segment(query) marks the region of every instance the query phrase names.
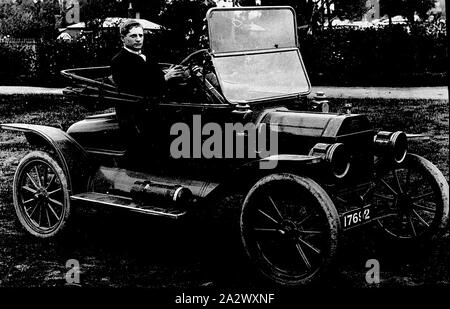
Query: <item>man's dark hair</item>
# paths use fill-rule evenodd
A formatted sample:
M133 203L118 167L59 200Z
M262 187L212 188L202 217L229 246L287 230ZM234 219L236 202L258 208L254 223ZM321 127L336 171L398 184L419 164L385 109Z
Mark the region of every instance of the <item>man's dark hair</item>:
M130 20L127 20L120 25L120 34L121 36L125 36L130 32L132 28L139 27L143 28L143 26L137 21L132 19L128 19Z

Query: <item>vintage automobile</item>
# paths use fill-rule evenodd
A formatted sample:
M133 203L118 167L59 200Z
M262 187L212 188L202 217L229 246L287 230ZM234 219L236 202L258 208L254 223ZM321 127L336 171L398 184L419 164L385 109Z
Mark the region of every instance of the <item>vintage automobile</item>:
M39 148L27 154L18 165L13 184L13 197L16 214L24 228L35 237L46 238L59 234L70 220L70 213L79 202L98 207L120 208L145 215L165 217L169 221L184 218L204 207L213 207L215 203L236 192L244 192L239 221L242 246L254 268L265 278L278 285L297 286L317 280L328 270L335 258L340 236L343 232L369 224L377 226L382 233L399 241L422 241L438 235L447 226L449 206L449 187L442 173L429 161L406 150L410 135L403 132L376 131L365 115L353 114L348 106L343 112L329 112L328 102L320 95L310 100L311 87L299 50L295 12L289 7L211 8L207 13L209 48L194 52L181 62L189 79L172 87L149 122L158 123L143 139L141 161L130 162L127 136L123 136L114 112L90 116L72 125L66 132L56 127L13 123L0 124L2 129L23 132L30 144ZM73 85L65 90L65 94L109 104L153 104L138 96L120 92L111 80L109 67L67 69L61 73L73 81ZM156 138L160 141L159 148L148 147ZM171 64L161 64L162 69L167 69Z

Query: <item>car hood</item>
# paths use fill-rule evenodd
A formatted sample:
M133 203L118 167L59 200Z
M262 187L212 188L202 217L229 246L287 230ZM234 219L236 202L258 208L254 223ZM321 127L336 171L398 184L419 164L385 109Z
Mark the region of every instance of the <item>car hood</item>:
M364 132L373 131L373 128L366 116L355 114L350 115L342 114L302 112L288 111L271 111L264 115L259 123L269 125L272 130L282 133L301 136L314 137L330 138L334 139L340 137L351 135L358 132Z

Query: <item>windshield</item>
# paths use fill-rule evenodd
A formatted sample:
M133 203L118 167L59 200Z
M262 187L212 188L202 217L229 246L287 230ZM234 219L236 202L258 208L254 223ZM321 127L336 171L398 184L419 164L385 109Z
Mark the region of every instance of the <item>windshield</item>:
M230 103L247 102L254 102L276 98L310 93L310 84L297 45L295 13L291 7L262 7L240 8L215 8L210 10L207 15L210 38L210 47L218 79L224 96Z
M309 83L300 61L298 50L293 50L289 51L269 53L215 58L214 63L224 96L231 102L246 101L252 101L309 92Z
M208 17L208 23L210 39L210 46L213 53L279 48L296 47L296 30L294 14L293 10L289 8L275 8L271 8L245 9L246 8L220 9L214 9L209 12Z

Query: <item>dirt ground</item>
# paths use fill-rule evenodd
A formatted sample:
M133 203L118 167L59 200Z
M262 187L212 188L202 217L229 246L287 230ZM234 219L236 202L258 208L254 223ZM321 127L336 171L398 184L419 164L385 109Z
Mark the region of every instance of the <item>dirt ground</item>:
M41 241L28 236L16 223L13 209L11 184L15 168L21 158L29 149L23 136L7 131L0 131L0 287L60 287L68 285L64 277L71 268L66 266L67 260L74 259L80 263L80 287L132 287L185 289L209 287L243 289L253 288L260 283L247 273L248 266L242 255L238 235L228 225L235 216L239 197L224 202L225 206L219 207L214 218L198 218L191 222L174 223L163 220L158 220L124 212L82 207L76 211L72 224L72 229L66 234L50 241ZM410 246L399 246L382 239L374 228L366 227L343 235L337 262L333 271L321 285L327 287L369 287L365 280L367 259L377 259L380 264L380 287L449 286L449 245L450 239L448 230L434 242ZM426 133L429 139L411 143L410 150L426 157L440 168L448 181L449 177L448 159L449 139L449 109L447 100L341 100L332 101L333 108L338 110L347 102L353 103L354 112L367 113L377 128L388 130L404 130L410 133ZM63 126L65 130L72 122L83 119L85 115L94 113L96 108L79 105L50 95L45 97L21 96L0 97L0 122L21 122Z

